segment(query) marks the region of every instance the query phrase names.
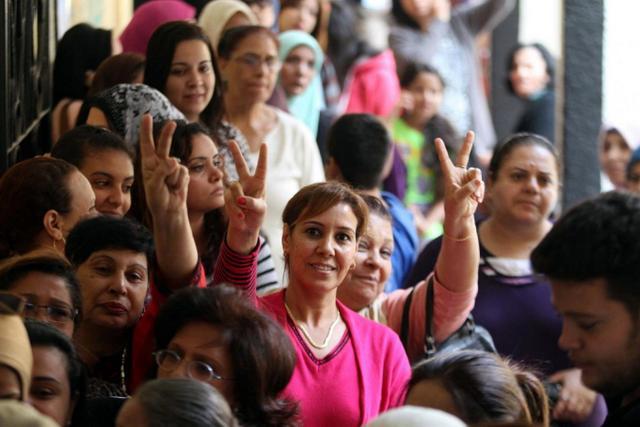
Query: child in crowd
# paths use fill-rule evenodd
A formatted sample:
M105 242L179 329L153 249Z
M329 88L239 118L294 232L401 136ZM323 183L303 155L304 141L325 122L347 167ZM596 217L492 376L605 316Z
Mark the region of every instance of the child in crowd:
M459 146L458 137L450 122L438 113L442 102L445 85L442 76L432 66L411 62L404 70L400 79L402 91L402 111L400 117L392 121L392 137L402 155L407 170L406 189L404 202L414 215L418 234L422 238L431 239L441 234L444 211L442 201L443 194L441 165L438 161L433 140L437 137L445 140L449 152L455 152L451 147Z

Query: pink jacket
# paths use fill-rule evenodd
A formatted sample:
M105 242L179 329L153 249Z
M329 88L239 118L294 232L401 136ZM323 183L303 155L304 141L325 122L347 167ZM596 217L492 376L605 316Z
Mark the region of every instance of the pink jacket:
M345 113L367 113L378 116L385 117L389 116L400 99L400 86L396 71L396 63L392 51L388 49L381 53L356 64L352 70L345 92L348 99Z

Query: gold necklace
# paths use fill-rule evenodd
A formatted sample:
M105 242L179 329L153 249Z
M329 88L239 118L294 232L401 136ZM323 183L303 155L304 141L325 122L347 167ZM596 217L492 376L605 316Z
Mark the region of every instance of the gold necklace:
M294 322L296 326L300 329L305 338L311 346L319 350L325 349L329 344L335 328L340 320L340 315L339 311L336 319L332 323L326 336L322 344L317 344L312 338L302 323L295 318L285 301L285 308L288 314Z

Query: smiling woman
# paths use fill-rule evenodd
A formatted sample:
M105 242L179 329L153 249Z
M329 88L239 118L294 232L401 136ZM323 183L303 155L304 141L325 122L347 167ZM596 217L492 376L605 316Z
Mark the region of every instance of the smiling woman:
M103 214L123 217L128 212L131 205L131 191L134 180L134 155L123 139L116 134L100 127L88 125L83 125L75 128L63 135L52 150L51 157L62 159L76 166L89 181L96 196L96 210Z

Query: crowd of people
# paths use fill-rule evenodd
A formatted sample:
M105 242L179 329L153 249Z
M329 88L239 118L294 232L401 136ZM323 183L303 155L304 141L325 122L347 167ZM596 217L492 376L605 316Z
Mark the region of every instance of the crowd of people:
M603 194L557 215L562 165L555 141L554 58L542 44L514 44L507 63L509 89L526 107L512 135L497 142L481 77L475 36L491 31L514 8L515 0L393 0L388 48L373 47L360 31L361 5L337 0L216 0L205 2L150 0L138 7L121 35L82 23L70 28L58 43L55 59L50 153L14 164L0 176L0 364L0 424L55 426L374 426L635 426L640 424L640 267L636 250L640 226L640 136L633 124L605 121L600 138ZM460 331L483 327L493 339L482 351L463 345Z

